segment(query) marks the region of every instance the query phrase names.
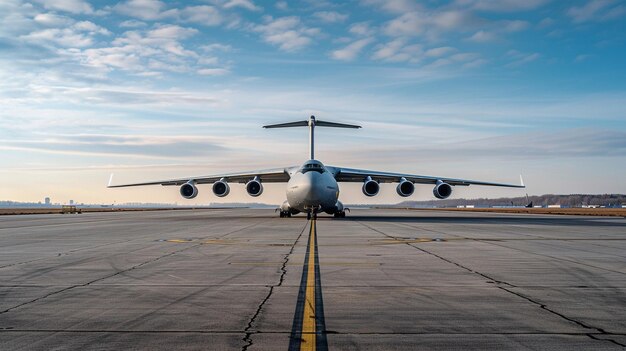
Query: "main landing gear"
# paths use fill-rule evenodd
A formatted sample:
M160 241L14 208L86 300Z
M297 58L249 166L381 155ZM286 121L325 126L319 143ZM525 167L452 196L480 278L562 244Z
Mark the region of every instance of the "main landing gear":
M280 218L291 217L291 212L285 211L280 211Z
M341 212L334 213L334 218L345 218L346 216L346 215L345 211L341 211Z

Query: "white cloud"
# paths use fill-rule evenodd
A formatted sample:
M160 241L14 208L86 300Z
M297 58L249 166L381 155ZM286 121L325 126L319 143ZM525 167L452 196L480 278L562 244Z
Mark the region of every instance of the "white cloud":
M384 27L384 33L390 36L418 36L427 33L431 36L436 36L442 32L456 31L460 32L467 31L474 27L478 21L467 11L448 10L446 11L418 11L405 13L386 23Z
M392 36L415 36L421 34L424 30L427 23L427 19L419 13L415 12L410 12L402 15L390 21L385 25L384 30L385 34Z
M495 34L491 32L480 30L472 35L472 36L468 38L468 40L477 43L487 43L495 41L498 39L496 35L497 34Z
M288 10L288 3L285 1L279 1L275 3L275 7L280 10L284 11Z
M119 27L124 28L137 28L146 26L146 23L141 21L135 20L128 20L121 22L119 25Z
M159 19L164 17L162 10L165 6L165 4L158 0L127 0L127 1L119 3L115 5L114 10L119 13L132 17L139 18L145 20L154 20Z
M584 5L572 7L567 10L567 15L572 18L573 22L578 23L582 23L592 21L601 21L612 20L623 16L626 12L626 7L622 5L612 7L619 2L615 0L591 0Z
M420 5L416 1L406 0L363 0L362 3L367 6L375 6L379 7L388 12L395 13L403 13L415 11L421 9Z
M65 26L72 24L74 20L68 17L60 15L53 13L42 13L38 14L34 17L34 21L44 26L54 27Z
M197 70L197 73L201 75L212 76L219 76L224 75L229 73L231 72L227 69L223 68L205 68Z
M501 12L506 12L527 11L535 9L540 7L546 4L552 0L526 0L522 1L516 0L475 0L469 2L472 8L479 10Z
M441 57L456 51L456 49L452 47L436 47L438 48L433 48L426 51L424 55L428 57Z
M352 43L341 49L336 50L331 53L331 56L333 59L345 61L350 61L355 59L363 49L363 48L373 42L373 38L365 38L356 41Z
M91 46L93 42L91 37L83 33L77 32L71 29L60 29L55 28L51 29L47 29L30 33L30 34L19 37L27 41L28 41L46 45L53 43L65 47L84 47Z
M421 45L416 44L406 45L406 40L399 38L384 44L377 46L376 50L372 56L372 59L394 62L407 62L405 61L418 62L423 51Z
M547 17L545 18L543 18L538 24L538 28L546 28L552 26L556 22L553 18Z
M458 53L446 57L442 57L437 59L428 65L426 67L433 68L437 68L452 65L458 66L460 63L465 68L475 68L480 66L486 63L487 61L481 58L479 54L475 53ZM441 51L454 52L449 50L443 50Z
M200 46L201 49L207 52L212 52L216 51L229 52L233 50L233 48L231 45L216 43L212 43L214 44L211 44Z
M200 6L191 6L180 10L179 14L181 21L186 22L191 22L209 26L215 26L221 24L223 20L222 16L218 10L214 6L202 5Z
M45 0L36 0L37 2L42 4L46 9L63 11L78 14L84 13L85 14L89 14L93 13L93 9L91 5L87 2L83 0L55 0L51 1Z
M469 62L463 64L463 67L466 68L476 68L484 65L490 62L488 60L479 58Z
M198 58L197 62L201 65L217 65L219 62L219 58L217 57L212 57L202 56Z
M226 2L223 6L223 7L227 9L232 8L239 7L252 11L259 11L262 9L261 8L257 6L250 0L231 0Z
M371 27L369 23L365 22L361 22L359 23L355 23L350 26L349 31L351 33L356 35L365 36L370 36L374 34L375 30Z
M312 37L319 34L319 29L306 27L301 22L299 17L294 16L286 17L274 18L267 16L264 19L265 24L252 26L252 30L260 33L264 41L273 45L277 46L284 51L296 51L309 45L312 41Z
M177 25L171 25L162 25L158 26L154 29L148 31L146 36L147 38L162 39L171 39L178 40L185 39L199 32L197 29L191 28L182 27Z
M514 60L505 66L508 67L518 67L537 60L542 56L538 53L526 53L515 50L509 50L506 55L508 57Z
M63 47L73 47L78 48L91 46L95 35L107 35L111 34L108 30L93 23L88 21L82 21L76 23L69 27L65 28L50 28L32 32L26 35L20 36L21 39L31 42L46 46L50 46L52 44L56 44Z
M500 22L498 26L504 31L509 32L517 32L522 31L530 27L530 23L526 21L518 20L507 20L509 21L504 21Z
M215 26L220 24L225 20L218 9L214 6L207 5L189 6L180 9L178 8L166 9L166 4L158 0L128 0L125 2L117 4L113 9L117 12L132 17L138 18L142 20L154 20L173 19L185 23L195 23L210 26Z
M325 23L337 23L345 21L348 17L348 15L347 14L343 14L333 11L318 11L320 12L315 12L313 15L314 18Z
M85 32L89 32L93 34L98 34L107 35L111 34L111 32L104 28L97 25L92 22L88 21L81 21L79 22L78 22L73 26L76 30Z
M445 30L455 30L462 29L472 22L472 17L470 13L466 11L451 10L451 11L436 12L430 16L431 25L434 25L440 29Z
M112 41L112 46L74 51L67 50L63 54L78 61L85 66L102 69L106 71L119 69L147 76L159 75L161 71L178 72L186 72L191 71L201 56L194 51L184 47L182 41L198 33L196 29L183 27L176 25L158 25L149 30L139 31L128 31Z

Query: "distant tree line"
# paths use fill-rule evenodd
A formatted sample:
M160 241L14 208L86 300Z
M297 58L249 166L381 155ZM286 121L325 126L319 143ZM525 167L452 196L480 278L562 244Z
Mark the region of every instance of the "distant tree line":
M475 199L453 199L439 200L417 201L406 201L399 204L400 206L413 207L451 207L472 205L493 207L494 206L524 206L531 202L536 206L559 205L569 207L594 206L613 206L621 204L626 204L626 195L622 194L603 194L599 195L587 194L557 195L551 194L545 195L524 197L488 199L483 198Z

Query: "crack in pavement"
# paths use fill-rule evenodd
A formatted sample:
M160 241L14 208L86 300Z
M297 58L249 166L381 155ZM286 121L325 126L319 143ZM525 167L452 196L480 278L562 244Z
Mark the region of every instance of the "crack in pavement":
M413 248L428 254L436 257L439 259L457 266L469 272L482 276L482 277L497 283L507 285L511 287L515 287L514 285L503 281L498 280L483 273L474 270L470 268L448 259L428 251L421 248L413 245L407 242L408 243L403 243ZM389 238L396 240L400 240L402 238L395 237L387 234L383 232L364 223L356 221L360 224L370 229L371 230L381 234Z
M203 245L202 242L194 245L186 247L182 249L174 251L143 262L141 263L105 276L80 284L76 284L44 295L8 308L4 310L0 311L0 315L24 306L44 299L51 296L55 295L80 287L85 287L97 282L105 280L127 272L162 259L193 248ZM241 231L260 224L262 222L258 222L222 235L222 237Z
M517 292L508 289L504 287L499 286L498 288L512 294L524 299L538 306L542 309L547 311L561 318L587 329L593 329L597 331L597 333L584 333L589 337L595 340L599 340L608 341L622 347L626 347L626 345L612 339L600 339L593 336L596 335L617 335L607 332L601 328L592 326L580 321L570 317L568 317L558 312L547 307L547 305L539 302L529 297Z
M474 274L476 274L500 284L497 288L526 300L538 306L542 309L559 317L567 321L575 324L583 328L596 330L598 333L585 333L583 334L594 340L603 341L607 341L619 346L626 348L626 344L623 344L615 340L607 338L597 338L596 335L605 335L603 336L619 335L606 332L604 329L592 326L570 317L568 317L558 312L547 307L546 305L532 299L520 293L510 290L510 288L515 288L516 286L507 282L495 279L483 273L474 270L461 264L436 254L417 246L412 243L404 243L407 245L427 254L431 255L441 260L454 265ZM356 221L358 223L370 229L371 230L398 241L398 238L387 234L362 222ZM503 286L507 284L508 288Z
M245 342L241 350L246 351L253 345L252 335L260 332L256 331L252 331L253 326L256 320L260 314L264 306L271 297L274 291L274 288L282 286L286 275L287 271L286 267L291 256L296 246L306 229L309 224L308 220L307 222L296 239L293 243L288 253L284 256L282 264L280 268L281 274L278 283L270 286L268 293L258 306L255 312L248 322L246 327L244 330L245 335L242 340Z

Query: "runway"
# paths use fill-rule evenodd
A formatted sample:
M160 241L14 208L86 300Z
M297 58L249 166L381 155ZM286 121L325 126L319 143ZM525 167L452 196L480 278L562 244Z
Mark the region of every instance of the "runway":
M301 216L282 219L271 210L217 210L93 213L73 215L0 216L0 350L48 350L53 349L98 350L144 349L149 350L625 350L626 341L626 222L625 218L390 210L353 210L344 220L322 216L312 223Z

